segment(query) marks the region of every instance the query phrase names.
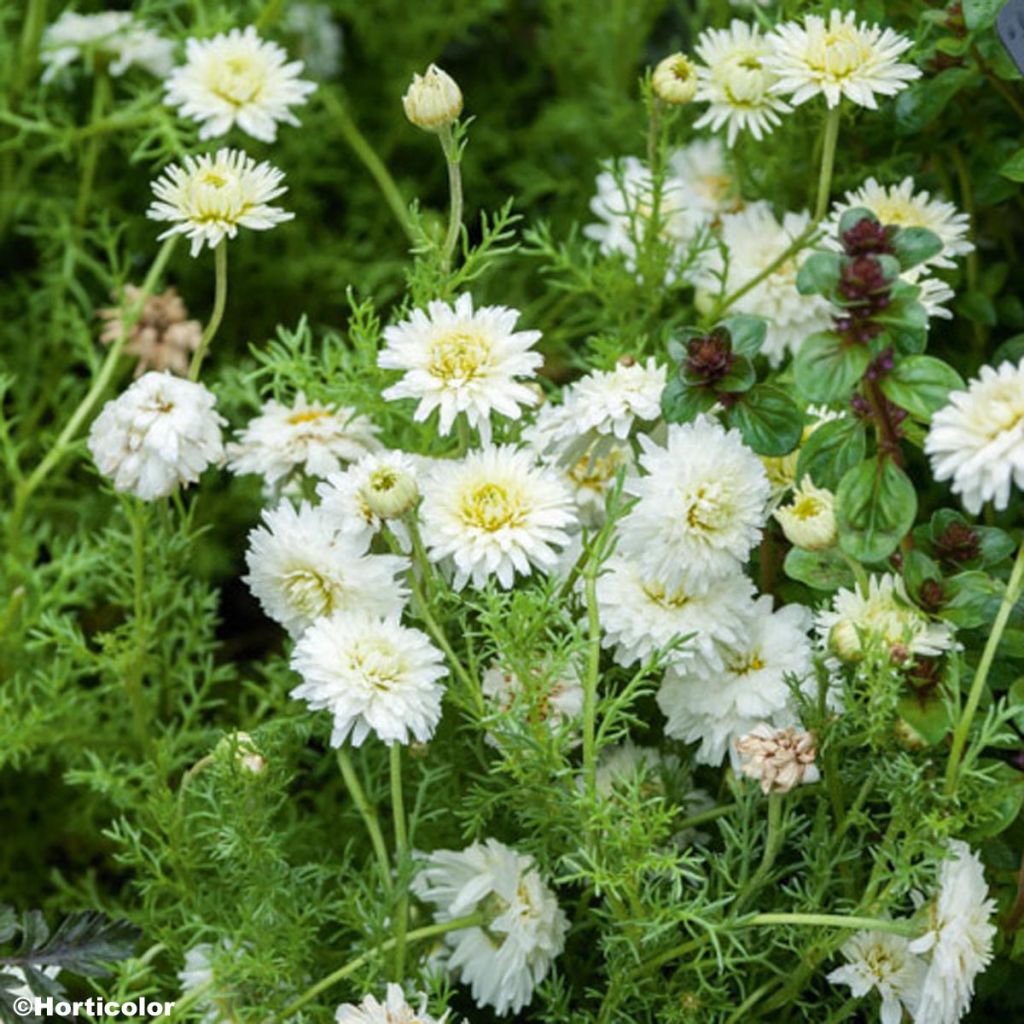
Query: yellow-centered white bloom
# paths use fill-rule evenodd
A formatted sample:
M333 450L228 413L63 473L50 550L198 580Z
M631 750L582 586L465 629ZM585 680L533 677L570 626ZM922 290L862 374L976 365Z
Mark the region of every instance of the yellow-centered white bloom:
M147 211L149 219L172 222L172 226L160 235L161 240L178 233L190 239L192 257L197 256L205 244L212 250L226 238L235 238L240 227L256 230L269 230L278 224L293 218L294 214L268 204L288 190L282 185L283 173L267 162L258 164L240 150L220 149L215 155L186 156L181 165L172 165L151 185L156 198Z
M316 85L298 78L304 66L301 61L288 62L287 53L276 44L261 39L253 25L243 31L235 28L205 40L190 38L186 45L186 63L174 71L167 82L165 103L178 108L181 115L201 123L200 139L224 136L235 124L250 136L265 142L275 142L278 123L299 124L290 107L303 104Z
M336 1024L446 1024L450 1015L446 1012L438 1019L426 1013L427 1000L426 996L421 996L420 1007L416 1010L407 1002L401 986L390 982L386 988L385 998L383 1002L378 1001L373 995L367 995L358 1005L344 1004L337 1007L335 1019Z
M775 92L789 97L796 106L818 95L823 95L829 108L836 107L844 97L857 105L877 109L876 95L893 96L922 74L919 68L898 60L912 45L911 41L888 28L859 22L854 11L842 12L833 8L827 21L818 15L809 15L800 22L787 22L778 26L768 37L770 51L764 62L779 79L773 87Z
M544 358L532 349L541 336L539 331L515 331L519 312L499 305L474 308L471 295L462 294L452 306L442 301L430 301L426 311L416 308L406 320L384 330L385 347L379 352L378 363L383 368L405 371L402 379L383 392L385 399L419 398L414 419L425 421L436 408L439 412L439 429L441 434L449 434L458 415L464 414L470 426L477 428L485 445L491 438L490 416L493 411L517 420L523 408L538 404L538 393L516 378L533 378Z
M311 710L328 710L334 718L330 744L338 748L350 738L353 746L360 746L371 731L385 744L429 741L440 719L444 688L440 681L448 675L443 656L422 631L401 626L398 612L384 618L361 607L317 619L302 635L295 647L290 666L303 677L303 683L291 691L290 696L307 702Z
M901 1024L904 1008L913 1015L918 1006L926 969L922 960L910 951L909 939L895 934L865 931L857 933L840 948L847 963L826 975L831 983L848 985L853 997L862 998L876 989L881 1000L881 1024Z
M456 81L438 66L431 64L423 75L414 74L413 79L402 99L403 107L408 120L416 126L427 131L436 132L456 121L463 108L463 95Z
M816 629L822 639L840 659L851 662L860 660L867 651L878 646L899 662L911 660L916 656L936 657L954 646L951 627L945 622L934 622L911 602L902 579L894 574L871 575L866 596L857 588L852 590L841 588L834 596L831 610L819 612L816 618Z
M44 32L40 44L40 60L44 66L43 83L50 82L80 58L89 70L93 70L95 60L102 61L111 75L120 76L133 66L138 66L156 76L167 76L173 65L174 43L161 37L127 12L111 11L85 15L65 10Z
M727 29L707 29L698 39L695 50L703 64L698 70L697 100L707 102L710 106L695 124L695 128L710 126L714 132L726 128L728 145L732 146L741 131L749 131L755 139L760 140L780 123L780 114L791 112L791 107L772 90L777 80L775 74L766 67L765 60L770 52L770 44L757 26L740 20L733 20Z
M822 550L834 545L838 536L835 517L835 498L831 491L815 486L809 476L805 476L800 486L795 491L789 504L776 509L773 514L790 543L799 548L810 551Z
M764 794L788 792L797 785L810 784L819 780L820 774L815 764L816 752L816 739L812 733L789 726L779 729L765 723L760 723L735 742L740 759L740 768L743 774L758 781Z
M652 87L657 97L667 104L674 105L685 105L693 100L697 92L698 84L696 66L682 53L676 53L663 58L655 68L652 77Z
M483 587L489 577L495 576L502 587L510 588L516 575L528 576L535 567L548 572L557 566L557 550L569 542L568 528L574 525L573 500L568 488L552 470L537 466L529 451L499 445L472 452L459 461L438 462L424 479L421 511L424 537L432 561L450 563L454 569L454 586L460 590L470 579L475 587Z
M947 405L933 414L924 448L936 480L951 480L953 493L958 494L967 510L976 515L984 504L991 501L997 510L1006 509L1012 486L1024 488L1024 363L1024 359L1018 364L1004 362L996 369L985 365L965 389L950 393Z

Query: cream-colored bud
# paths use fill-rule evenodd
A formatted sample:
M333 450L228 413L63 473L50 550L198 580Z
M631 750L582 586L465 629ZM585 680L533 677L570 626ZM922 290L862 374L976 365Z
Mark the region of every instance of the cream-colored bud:
M419 489L416 481L411 474L390 465L381 465L372 471L362 492L363 499L371 512L382 519L395 519L403 516L414 507L419 497Z
M652 78L652 86L658 98L669 105L683 105L692 102L696 94L698 84L696 67L683 53L675 53L665 58L656 66Z
M413 79L402 100L405 113L410 122L426 131L437 132L449 125L457 119L463 109L463 97L459 86L451 76L432 63L423 75L414 74Z
M239 731L224 736L217 744L214 753L220 756L232 756L238 766L253 774L260 774L266 769L267 765L265 758L261 755L252 738L247 732Z
M747 776L758 780L764 793L785 793L798 785L817 781L820 776L815 764L816 752L816 740L814 734L791 727L777 730L766 724L761 724L735 742L741 761L741 771Z
M775 510L774 517L780 524L786 537L794 546L810 551L823 550L834 545L837 538L835 514L835 500L832 492L815 486L809 477L805 476L800 486L794 493L791 503Z

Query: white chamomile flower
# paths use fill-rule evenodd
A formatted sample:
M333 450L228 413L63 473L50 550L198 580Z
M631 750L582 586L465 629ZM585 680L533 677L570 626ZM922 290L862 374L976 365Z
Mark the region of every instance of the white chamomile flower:
M401 519L416 506L419 496L416 461L402 451L386 451L366 456L343 473L333 474L316 490L321 500L320 509L340 531L367 545L386 523L405 551L410 549L411 539L408 529Z
M481 911L489 915L485 925L456 930L445 935L445 941L451 950L448 967L459 974L463 982L468 983L478 1006L490 1006L499 1014L518 1013L531 1001L535 988L545 978L564 945L568 921L534 865L532 857L521 854L493 838L461 850L434 850L412 884L413 891L422 901L433 904L435 921L446 922Z
M687 204L699 218L699 227L705 227L720 215L735 208L737 183L729 167L726 150L720 139L715 137L707 139L699 139L670 153L667 162L668 168L685 189Z
M359 747L372 730L385 744L429 741L440 719L444 688L440 681L448 675L443 656L424 633L401 625L398 612L386 617L375 615L365 603L355 609L343 610L317 620L301 635L292 655L291 667L303 677L303 683L291 691L290 696L306 701L311 710L328 710L334 718L330 745L338 748L350 737L353 745Z
M937 481L952 480L952 492L960 496L965 508L973 514L978 514L984 504L991 501L997 511L1007 508L1012 487L1024 488L1024 363L1023 359L1018 365L1006 360L997 368L982 366L978 377L970 381L966 389L951 392L947 405L933 414L924 449L930 460L933 473Z
M396 578L409 567L402 557L364 553L366 547L340 532L321 510L303 502L297 510L287 499L272 510L264 510L262 524L250 532L246 561L250 573L243 578L267 615L297 638L318 618L340 611L362 610L384 616L399 614L408 594Z
M282 185L283 173L267 162L258 164L240 150L220 149L213 156L185 157L182 164L169 166L151 186L156 198L147 211L149 219L172 222L172 226L160 235L161 240L178 233L190 239L192 257L198 256L204 244L213 249L226 238L235 238L240 227L267 231L295 215L269 203L288 190Z
M926 969L923 961L910 951L908 939L895 934L865 931L857 933L842 946L841 951L847 963L826 975L830 982L849 986L852 995L860 999L876 989L881 1000L881 1024L902 1024L904 1007L913 1015L918 1005Z
M922 273L916 268L912 268L901 276L904 280L917 286L919 291L916 301L922 305L930 318L952 319L953 313L947 308L947 304L955 298L955 291L942 279Z
M728 753L735 764L739 760L735 742L763 721L779 726L793 723L790 680L804 686L814 682L811 649L806 633L811 621L808 610L799 605L789 605L772 612L772 596L764 595L755 602L742 640L721 650L722 669L711 669L702 658L679 662L669 667L657 696L658 705L666 717L665 735L687 742L701 741L695 757L698 763L719 765Z
M104 60L111 75L120 76L133 66L138 66L156 76L164 76L169 73L173 64L174 44L146 27L128 12L110 11L85 15L65 10L56 21L45 29L40 45L40 60L45 65L42 81L48 83L80 58L87 62L90 55Z
M405 321L384 329L385 346L377 356L380 367L405 371L401 380L383 392L385 399L415 398L420 400L414 418L423 422L438 408L440 434L449 434L458 415L465 414L470 426L477 428L484 443L489 443L491 432L490 416L493 411L517 420L523 407L537 405L538 393L516 378L532 378L544 359L533 347L542 335L537 331L515 331L519 312L503 306L474 307L469 293L459 296L453 306L441 301L430 301L426 311L416 308Z
M174 70L167 83L165 102L179 109L181 115L201 123L199 138L208 139L225 135L235 123L250 136L265 142L275 142L278 123L299 124L290 108L303 104L316 85L298 78L304 66L301 61L289 62L286 52L276 44L261 39L253 25L243 31L235 28L205 40L190 38L186 45L186 64Z
M426 996L421 996L420 1009L416 1010L407 1002L401 986L390 982L386 988L385 998L383 1002L378 1001L373 995L367 995L360 1004L342 1004L337 1009L335 1019L337 1024L445 1024L448 1020L448 1011L438 1019L426 1013L427 1001Z
M703 65L698 68L697 100L709 103L708 109L695 124L695 128L709 126L716 132L726 127L728 145L732 146L741 131L748 131L759 141L780 123L780 114L790 112L790 106L771 90L777 78L765 65L765 59L770 51L770 45L757 26L734 18L727 29L707 29L698 38L695 50Z
M376 436L380 429L367 418L348 407L332 407L316 401L309 402L300 390L290 406L271 400L265 403L260 414L249 422L236 441L227 445L228 467L236 474L257 474L262 476L269 487L274 487L298 469L314 478L325 478L381 447Z
M113 482L116 490L130 493L146 501L168 496L180 485L194 484L209 465L222 463L224 456L221 428L225 421L215 410L216 398L204 385L179 378L167 372L150 371L139 378L117 398L107 402L90 427L88 445L98 469Z
M662 755L658 748L640 746L628 738L621 743L603 749L599 757L595 774L595 787L599 796L606 798L613 796L617 790L627 789L642 775L646 790L659 794L664 793L664 776L677 774L680 769L680 760L674 755Z
M665 365L659 366L652 357L646 363L620 362L611 371L593 371L573 383L566 393L562 403L571 421L567 425L578 434L591 431L625 440L637 420L653 421L661 415L661 396L666 384L667 372Z
M967 1011L973 996L975 979L993 959L993 940L997 931L991 920L996 910L996 902L990 898L981 861L965 842L952 839L948 845L953 856L942 863L939 879L939 890L928 909L929 930L909 945L910 952L929 955L928 968L923 980L920 1000L914 1012L914 1024L956 1024Z
M820 637L838 657L845 661L858 661L873 647L880 646L898 661L905 661L916 656L937 657L954 646L951 628L947 623L933 621L910 601L903 579L891 573L870 576L867 595L856 588L852 590L841 588L834 595L831 609L819 612L816 618L816 629Z
M281 20L281 28L294 39L297 45L297 51L307 70L313 77L323 80L336 76L341 68L343 45L343 31L333 17L328 3L307 2L289 3Z
M809 213L786 212L780 224L768 202L760 201L748 205L739 212L722 215L720 236L725 252L717 246L705 254L695 281L698 286L717 293L732 294L759 276L790 248L811 223ZM796 288L797 274L811 250L805 249L777 267L733 303L732 311L764 317L769 325L761 351L775 367L789 354L795 354L808 336L832 327L831 305L824 297L801 295Z
M646 577L632 559L613 555L604 565L596 584L600 621L604 632L602 646L615 649L615 661L625 666L641 661L684 637L689 639L672 651L668 659L673 662L699 656L713 666L721 666L720 645L738 644L745 633L754 591L753 583L742 573L732 573L714 581L704 593L693 595L682 589L667 588L657 577Z
M476 587L484 586L489 576L495 576L502 587L510 588L516 575L528 576L535 567L550 572L557 563L556 550L569 542L568 528L574 525L573 500L568 488L552 470L536 465L529 451L499 445L472 452L459 461L439 462L423 482L422 522L424 535L432 562L451 560L455 571L455 587L460 590L470 579Z
M786 537L794 546L810 551L822 550L833 546L837 540L837 529L835 515L835 496L830 490L816 487L809 476L805 476L799 487L795 491L789 504L779 507L773 512L773 516L782 528Z
M796 106L818 95L823 95L829 108L836 107L844 97L855 104L877 110L876 95L893 96L922 74L919 68L898 60L912 45L911 41L888 28L858 22L855 11L842 12L833 8L828 20L816 15L809 15L801 22L784 22L768 36L770 51L764 63L779 77L774 87L776 92L790 97Z
M664 448L640 435L642 475L626 480L625 492L639 499L619 524L619 554L634 561L639 571L649 578L658 579L671 591L682 589L689 594L705 594L716 580L738 571L761 535L770 489L762 462L745 446L738 431L727 430L704 416L688 424L670 424Z

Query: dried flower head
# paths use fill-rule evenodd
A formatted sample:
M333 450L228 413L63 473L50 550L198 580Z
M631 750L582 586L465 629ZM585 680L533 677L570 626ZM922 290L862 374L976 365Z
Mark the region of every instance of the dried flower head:
M762 723L736 741L736 747L741 759L741 771L749 777L758 780L764 793L784 793L801 784L817 781L820 776L815 764L816 740L814 734L790 726L779 730Z
M125 354L139 357L133 376L137 378L148 370L167 371L183 376L187 374L191 353L197 349L202 335L202 327L198 321L188 319L188 312L182 299L174 288L168 288L162 294L146 296L140 315L131 327L123 350ZM99 339L104 344L112 344L124 337L125 311L135 309L141 294L140 288L129 284L124 287L121 297L121 305L101 308L96 313L105 322Z

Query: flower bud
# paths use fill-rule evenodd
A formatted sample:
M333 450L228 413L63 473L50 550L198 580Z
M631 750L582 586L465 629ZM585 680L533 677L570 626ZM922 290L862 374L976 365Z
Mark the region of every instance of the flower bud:
M414 507L419 497L418 485L412 475L392 465L381 464L371 472L362 493L368 509L375 515L382 519L395 519L403 516Z
M460 88L453 78L432 63L423 75L414 74L413 79L402 100L405 113L410 122L426 131L437 132L449 125L457 119L463 108L463 98Z
M675 53L665 58L656 66L652 78L652 86L656 96L664 102L671 105L684 105L692 102L696 94L698 82L696 69L692 62L682 53Z
M805 476L800 486L794 493L791 503L776 510L773 514L781 526L786 537L794 546L810 551L822 550L835 545L837 532L834 508L835 500L832 492L815 486L809 477Z
M255 775L262 774L268 765L265 758L261 755L252 738L247 732L239 731L224 736L217 744L214 752L215 756L228 757L233 757L239 767Z

